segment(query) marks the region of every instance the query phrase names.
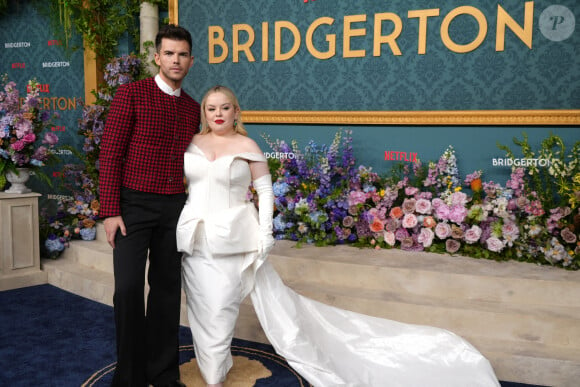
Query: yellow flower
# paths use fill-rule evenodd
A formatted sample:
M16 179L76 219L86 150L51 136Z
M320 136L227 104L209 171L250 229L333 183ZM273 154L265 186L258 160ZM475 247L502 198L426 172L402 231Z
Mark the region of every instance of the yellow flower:
M462 187L459 186L454 189L456 191L454 192L458 192L461 191Z
M380 197L384 197L385 193L385 190L383 189L382 188L379 192Z

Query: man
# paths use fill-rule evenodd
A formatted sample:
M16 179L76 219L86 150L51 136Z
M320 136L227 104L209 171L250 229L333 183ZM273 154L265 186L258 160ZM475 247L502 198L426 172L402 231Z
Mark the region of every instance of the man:
M117 342L117 363L112 386L185 386L179 379L179 344L178 340L181 298L181 254L177 252L175 230L178 218L186 198L183 180L183 155L199 127L200 105L181 89L182 81L193 64L191 34L185 29L172 24L161 28L156 38L155 62L160 67L157 76L119 87L109 111L102 140L100 158L100 216L105 217L104 226L108 242L113 247L115 284L114 305ZM149 260L148 281L150 288L145 309L144 299L145 273L147 259Z

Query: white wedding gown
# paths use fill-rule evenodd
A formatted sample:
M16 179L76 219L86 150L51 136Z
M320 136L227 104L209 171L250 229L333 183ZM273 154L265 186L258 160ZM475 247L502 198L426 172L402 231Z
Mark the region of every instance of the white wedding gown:
M254 205L247 200L247 193L251 178L248 161L265 161L264 155L249 153L225 156L213 161L208 160L200 149L192 144L185 155L185 171L189 184L189 197L179 221L177 234L178 248L184 252L183 276L196 357L207 383L216 383L224 380L232 364L230 345L241 301L249 293L260 322L272 346L298 372L316 387L350 386L453 387L500 386L491 365L472 345L453 333L434 327L406 324L347 311L303 297L286 286L268 261L256 254L258 218Z

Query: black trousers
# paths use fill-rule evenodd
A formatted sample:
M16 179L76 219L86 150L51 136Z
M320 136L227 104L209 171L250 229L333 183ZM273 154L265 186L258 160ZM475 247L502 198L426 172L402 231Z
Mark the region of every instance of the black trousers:
M122 217L127 229L127 235L123 236L119 230L115 238L114 261L115 289L114 300L117 352L117 363L112 385L127 387L143 387L149 384L163 384L179 379L179 329L181 290L181 254L176 251L176 225L186 198L186 194L164 195L141 192L123 188L121 192L121 207ZM150 287L146 306L144 296L146 263L149 258L149 266L147 279Z

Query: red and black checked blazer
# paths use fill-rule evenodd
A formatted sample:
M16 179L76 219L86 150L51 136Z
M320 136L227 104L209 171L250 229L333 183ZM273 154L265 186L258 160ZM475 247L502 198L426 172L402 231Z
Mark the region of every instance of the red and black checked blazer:
M147 79L120 86L113 99L107 118L101 144L99 163L99 184L100 218L120 215L120 188L124 187L140 191L163 194L183 193L185 189L183 179L183 162L184 154L194 135L199 129L200 117L200 105L182 90L180 97L171 96L163 92L156 84L154 78Z

